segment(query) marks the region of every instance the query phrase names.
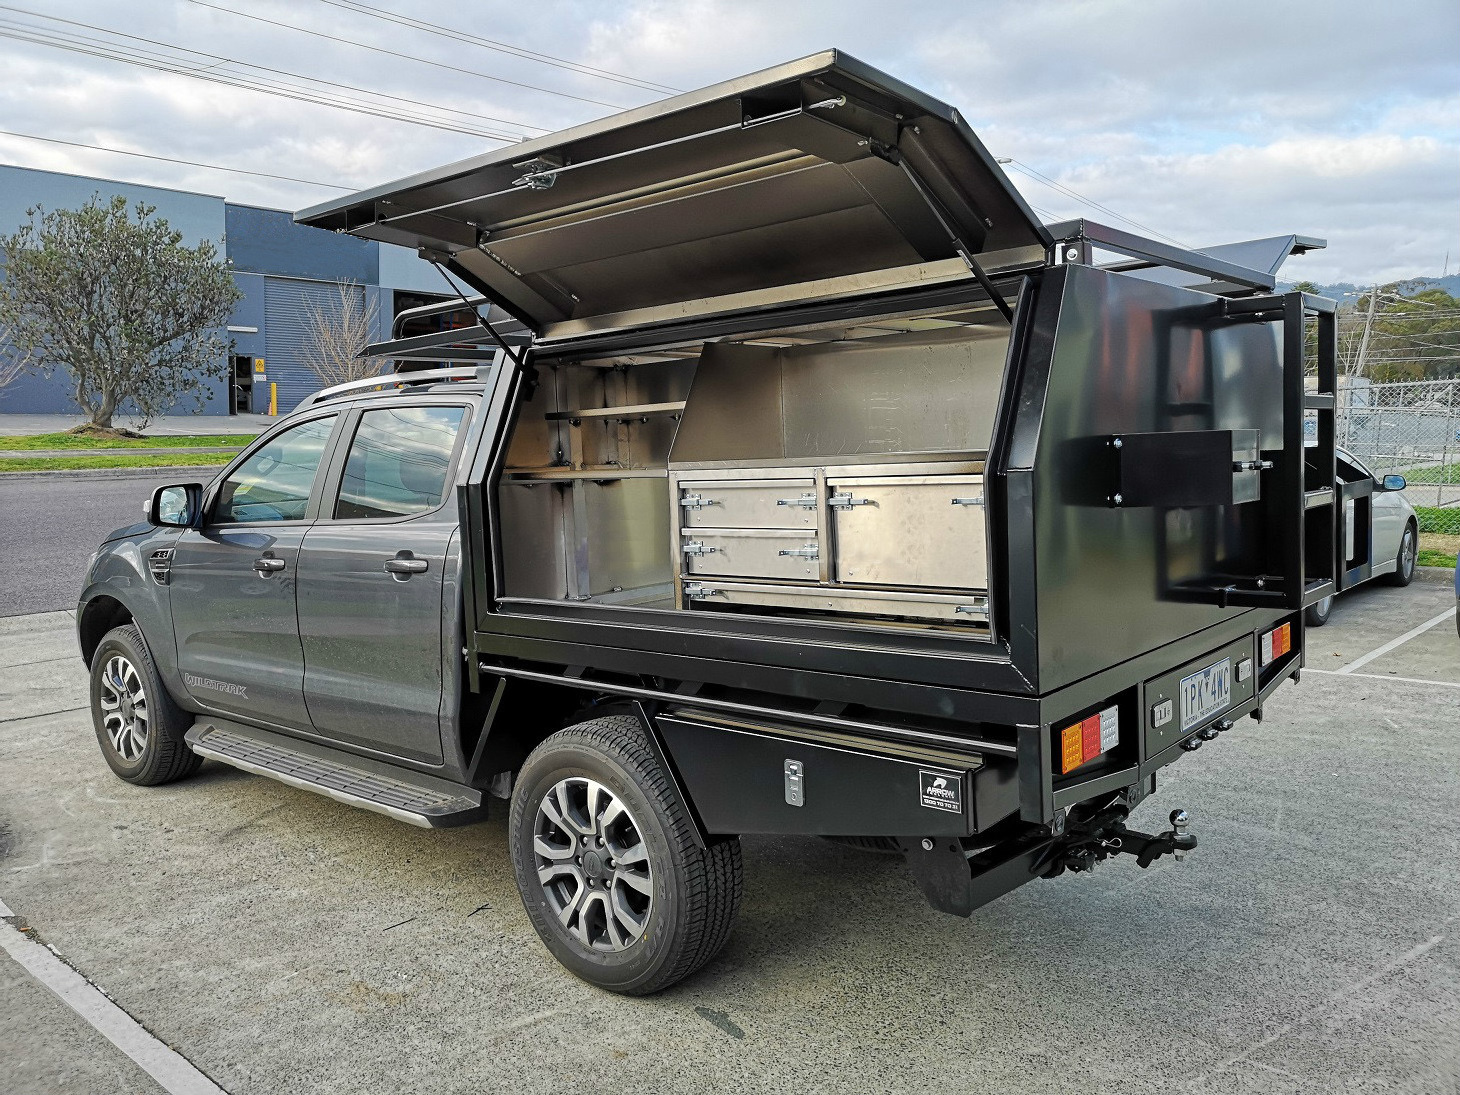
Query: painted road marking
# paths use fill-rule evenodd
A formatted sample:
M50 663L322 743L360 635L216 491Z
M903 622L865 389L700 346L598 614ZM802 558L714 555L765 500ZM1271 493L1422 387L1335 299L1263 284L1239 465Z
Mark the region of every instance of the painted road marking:
M38 981L60 998L63 1002L131 1059L171 1095L227 1095L185 1059L152 1036L130 1016L48 948L36 942L8 921L16 915L0 900L0 946Z
M1308 668L1304 668L1303 672L1325 675L1348 675L1357 679L1366 679L1426 685L1433 685L1460 689L1460 683L1429 679L1404 677L1395 675L1385 674L1358 673L1346 674L1341 670L1327 670Z
M1456 608L1450 608L1443 613L1364 655L1352 662L1334 671L1338 674L1350 674L1359 668L1388 653L1439 624L1456 616Z

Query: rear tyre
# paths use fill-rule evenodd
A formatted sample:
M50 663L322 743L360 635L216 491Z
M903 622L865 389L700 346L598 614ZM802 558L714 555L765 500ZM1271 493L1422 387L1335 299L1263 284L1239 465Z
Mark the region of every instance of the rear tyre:
M194 774L203 761L183 740L191 720L176 704L162 683L140 630L132 623L109 630L97 647L91 664L90 693L94 726L103 757L117 776L131 783L147 786L165 784Z
M1396 570L1386 577L1389 583L1401 587L1408 586L1414 578L1417 556L1417 533L1414 524L1406 524L1396 558Z
M549 737L526 759L513 792L508 836L519 891L535 930L559 962L582 979L613 992L644 996L667 988L698 970L722 948L731 930L742 896L741 852L738 837L703 848L696 841L692 822L656 758L638 717L621 715L599 718L567 728Z
M1305 611L1305 621L1308 627L1320 627L1327 623L1330 616L1334 598L1330 595L1311 605Z

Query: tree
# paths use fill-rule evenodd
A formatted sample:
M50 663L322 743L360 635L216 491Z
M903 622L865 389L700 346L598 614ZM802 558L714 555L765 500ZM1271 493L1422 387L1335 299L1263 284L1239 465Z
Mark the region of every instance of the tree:
M377 323L378 307L374 299L368 299L361 287L350 283L338 284L338 300L324 304L311 299L306 306L306 334L300 350L301 359L326 387L377 375L386 361L382 357L364 355Z
M79 209L28 210L29 221L10 236L0 236L7 263L4 283L0 285L0 323L9 327L17 350L38 357L42 372L63 368L74 382L75 398L95 427L110 428L114 414L129 405L145 423L190 393L200 403L212 395L197 382L225 359L231 344L221 331L241 295L215 245L208 240L189 248L154 208L138 202L129 215L126 199L120 196L103 203L98 196Z

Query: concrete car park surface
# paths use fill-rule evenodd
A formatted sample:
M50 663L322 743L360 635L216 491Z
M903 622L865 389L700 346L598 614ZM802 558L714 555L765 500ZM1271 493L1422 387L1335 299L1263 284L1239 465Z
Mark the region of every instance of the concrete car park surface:
M0 619L0 901L147 1028L230 1092L727 1091L1452 1092L1460 1082L1460 837L1460 646L1449 618L1348 674L1338 671L1455 606L1447 575L1427 575L1405 591L1376 585L1340 599L1327 628L1309 632L1311 672L1273 698L1262 725L1249 720L1168 769L1132 824L1159 829L1174 806L1190 809L1201 846L1180 865L1165 859L1145 872L1122 856L1089 875L1036 881L961 921L927 908L898 860L800 838L746 838L746 903L725 953L701 974L653 999L615 998L574 979L539 944L518 901L505 845L504 808L478 827L428 832L210 763L192 781L146 790L116 780L100 759L86 709L86 682L65 612ZM13 966L0 962L0 1005L8 1021L0 1053L0 1091L29 1092L161 1090Z

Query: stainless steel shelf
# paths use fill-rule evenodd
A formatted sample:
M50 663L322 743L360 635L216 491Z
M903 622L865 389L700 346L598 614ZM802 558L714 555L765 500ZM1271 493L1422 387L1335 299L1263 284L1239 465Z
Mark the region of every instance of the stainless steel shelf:
M586 420L623 421L640 420L655 417L679 416L686 406L684 401L671 402L600 408L587 408L548 412L543 416L549 421L567 421L575 426Z

